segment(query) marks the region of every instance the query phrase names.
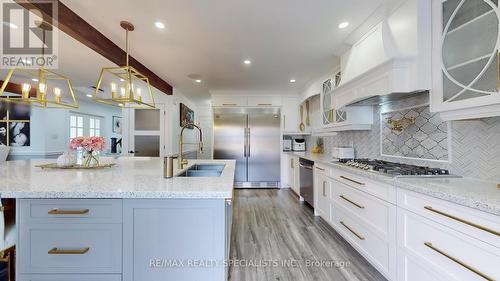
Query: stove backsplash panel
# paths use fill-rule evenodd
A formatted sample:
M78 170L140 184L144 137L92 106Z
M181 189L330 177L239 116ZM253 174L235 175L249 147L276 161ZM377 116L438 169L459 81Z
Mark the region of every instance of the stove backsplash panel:
M412 159L401 156L382 156L381 151L381 113L391 112L400 109L404 110L410 107L429 103L428 98L415 98L387 105L374 107L374 124L371 131L360 131L340 132L335 136L323 137L325 153L331 154L332 147L339 146L354 146L357 158L373 158L416 165L447 169L453 174L489 180L500 181L500 117L460 121L453 121L448 124L450 147L447 151L449 161L430 161L426 159ZM308 136L306 141L309 150L315 145L317 137Z
M400 110L392 111L380 114L381 132L381 153L385 156L390 156L444 161L449 161L449 153L450 141L448 136L449 122L443 121L437 113L431 114L428 104L423 106L418 106ZM407 122L403 128L394 128L394 124L389 121L398 122Z

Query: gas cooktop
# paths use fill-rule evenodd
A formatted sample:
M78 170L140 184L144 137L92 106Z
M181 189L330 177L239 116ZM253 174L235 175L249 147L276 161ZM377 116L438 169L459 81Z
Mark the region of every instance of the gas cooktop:
M357 168L365 170L370 170L379 172L395 176L451 176L448 170L437 168L432 168L421 166L411 165L381 160L373 159L350 159L348 160L339 160L339 162L343 163L351 167Z

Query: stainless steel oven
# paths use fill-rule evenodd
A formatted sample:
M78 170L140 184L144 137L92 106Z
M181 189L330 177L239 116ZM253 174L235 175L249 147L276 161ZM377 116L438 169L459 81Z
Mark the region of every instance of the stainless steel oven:
M300 195L310 206L314 208L314 203L313 180L313 170L314 162L306 159L300 158L299 161L299 165L300 169L299 173L300 177Z

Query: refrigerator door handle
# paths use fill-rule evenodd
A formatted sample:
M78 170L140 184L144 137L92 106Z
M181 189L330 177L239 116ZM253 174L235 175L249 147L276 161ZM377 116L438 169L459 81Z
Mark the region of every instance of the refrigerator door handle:
M248 145L247 143L248 148L248 152L247 154L249 158L251 155L251 147L250 132L250 128L248 128L247 139Z
M244 128L244 157L247 157L247 148L248 144L247 133L247 128Z

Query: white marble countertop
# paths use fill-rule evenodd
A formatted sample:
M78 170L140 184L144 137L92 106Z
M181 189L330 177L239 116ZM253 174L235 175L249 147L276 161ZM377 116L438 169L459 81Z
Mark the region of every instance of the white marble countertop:
M497 188L497 183L470 178L396 178L396 185L397 187L425 194L434 197L469 207L500 216L500 188Z
M235 160L189 160L189 166L198 163L222 163L226 165L220 177L175 177L168 179L163 178L162 159L145 157L137 158L122 157L112 161L118 164L111 168L91 170L74 170L42 169L34 166L54 162L54 160L35 160L9 161L0 163L0 198L7 198L233 198L233 193L235 166ZM175 170L174 175L183 171Z
M289 154L290 154L316 162L336 168L341 169L346 171L360 176L367 177L373 180L379 181L387 184L394 185L395 181L395 177L390 175L375 171L371 171L363 170L356 168L350 167L333 159L331 156L324 154L319 154L307 152L283 152Z
M396 187L424 194L433 197L489 213L500 216L500 188L497 188L497 183L471 178L463 178L447 177L443 178L423 177L396 177L373 171L368 171L349 167L344 164L334 161L329 155L321 154L315 154L307 152L284 152L290 154L317 162L355 174L396 186Z

